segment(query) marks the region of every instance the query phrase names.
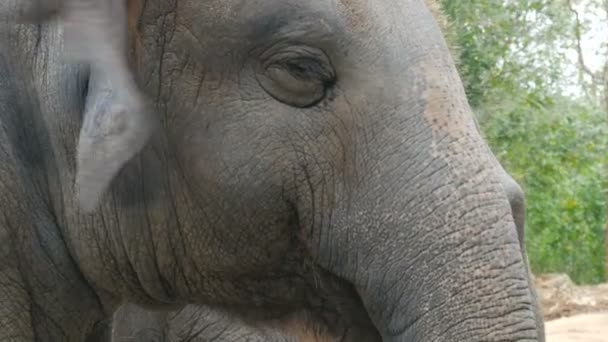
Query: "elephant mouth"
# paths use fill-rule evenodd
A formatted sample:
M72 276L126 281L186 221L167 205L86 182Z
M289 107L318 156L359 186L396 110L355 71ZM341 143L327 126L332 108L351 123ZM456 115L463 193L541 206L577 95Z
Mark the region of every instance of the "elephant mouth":
M335 342L364 341L375 342L381 342L382 339L379 332L373 323L356 290L347 282L332 275L326 274L320 275L316 274L316 285L315 296L304 309L291 314L277 322L271 323L272 327L286 336L292 338L296 341Z

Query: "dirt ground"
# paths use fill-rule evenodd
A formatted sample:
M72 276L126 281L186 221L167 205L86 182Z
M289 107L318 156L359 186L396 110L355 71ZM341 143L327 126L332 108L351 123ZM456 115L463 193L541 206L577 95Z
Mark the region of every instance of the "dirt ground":
M608 342L608 283L594 286L576 286L567 275L559 274L548 274L535 277L535 281L544 313L547 342Z

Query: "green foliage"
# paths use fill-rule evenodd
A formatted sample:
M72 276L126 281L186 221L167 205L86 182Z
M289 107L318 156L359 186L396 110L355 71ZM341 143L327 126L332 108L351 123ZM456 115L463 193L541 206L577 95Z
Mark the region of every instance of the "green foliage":
M459 67L470 102L480 116L480 124L489 143L503 165L524 188L527 198L527 219L526 242L533 273L566 272L577 282L594 283L604 280L604 228L606 224L608 145L608 113L603 112L595 105L562 96L560 85L564 78L565 50L571 45L572 19L565 2L549 0L441 0L451 25L450 40L456 44L459 52Z
M451 30L449 38L460 50L460 71L472 106L479 107L489 98L496 96L530 94L541 98L545 97L544 91L551 87L559 78L562 71L564 44L554 39L565 34L569 27L562 25L568 14L552 0L470 0L466 1L442 0L442 7L450 22Z
M527 247L533 272L537 273L554 272L564 272L580 283L596 283L604 280L604 220L607 214L602 182L606 179L605 166L608 161L608 125L602 112L561 102L559 107L555 105L540 109L525 103L499 115L485 116L482 124L486 137L499 159L526 191L528 216L526 238Z

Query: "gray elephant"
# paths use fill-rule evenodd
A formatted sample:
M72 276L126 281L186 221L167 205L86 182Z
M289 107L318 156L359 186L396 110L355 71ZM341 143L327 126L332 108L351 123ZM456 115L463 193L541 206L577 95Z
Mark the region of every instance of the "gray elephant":
M123 303L134 303L151 312L174 311L192 303L221 313L229 326L253 327L263 336L268 331L302 341L544 341L543 325L533 292L522 242L524 208L522 191L501 168L480 135L440 28L423 0L375 1L353 0L132 0L129 4L129 41L136 80L154 102L160 117L160 127L136 156L122 164L121 152L138 147L118 145L116 137L140 129L128 120L112 122L102 115L115 103L117 90L108 86L104 74L62 60L62 31L54 22L38 25L1 25L0 34L0 341L90 341L107 338L107 322ZM110 163L92 169L103 174L120 163L120 169L93 213L80 209L76 190L77 154L84 143L92 155L119 153ZM95 139L78 141L82 130ZM94 150L114 143L115 150Z

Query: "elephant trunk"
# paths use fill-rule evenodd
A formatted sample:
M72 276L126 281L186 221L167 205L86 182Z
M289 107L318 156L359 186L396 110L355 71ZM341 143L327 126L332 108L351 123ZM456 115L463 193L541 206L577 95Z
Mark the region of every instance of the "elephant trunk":
M514 225L509 215L500 209L505 201L498 196L487 195L484 201L467 210L453 211L439 204L435 208L429 209L428 221L412 230L408 222L387 223L393 233L406 235L401 248L397 243L400 239L385 244L387 250L392 251L382 264L371 266L372 274L359 281L359 290L386 341L459 341L538 340L532 294ZM449 226L442 223L441 216L450 221ZM463 197L460 202L467 203L467 198Z
M522 201L522 194L508 194L492 158L481 158L482 153L462 153L441 153L413 165L407 173L401 168L386 168L399 171L386 173L380 178L374 191L366 190L367 196L356 195L348 207L334 213L332 233L332 249L318 248L321 263L336 273L352 282L357 289L369 314L385 341L544 341L542 323L536 311L535 296L531 287L525 254L519 241L514 216L519 217L509 202Z
M515 234L504 232L511 224L505 217L493 222L487 222L484 231L473 232L463 225L449 232L436 226L430 236L419 236L419 240L410 243L414 248L403 252L404 257L399 261L388 258L384 265L371 266L374 270L357 284L358 290L385 341L539 341L533 297ZM487 214L481 207L464 215L463 220ZM399 226L393 226L395 231L404 230ZM492 212L491 206L484 209Z

